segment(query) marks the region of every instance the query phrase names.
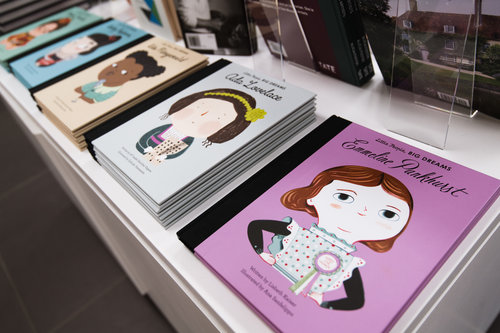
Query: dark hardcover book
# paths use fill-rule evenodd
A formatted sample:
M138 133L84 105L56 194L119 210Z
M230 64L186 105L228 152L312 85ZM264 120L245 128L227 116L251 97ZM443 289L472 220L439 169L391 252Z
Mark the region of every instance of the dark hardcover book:
M265 41L271 53L277 56L281 55L290 62L315 69L325 74L359 86L368 81L374 75L369 50L368 43L365 35L358 4L355 0L293 0L278 0L278 10L276 10L276 4L262 0L255 0L250 2L252 6L252 16L260 30ZM280 49L280 40L283 45Z
M317 3L325 24L329 40L335 53L336 58L338 65L338 70L341 79L349 83L360 86L367 82L374 74L371 59L357 0L318 0ZM321 45L316 45L317 53L321 53ZM306 28L306 36L310 36L309 35Z
M172 96L182 91L188 87L231 63L231 62L225 59L221 59L216 62L208 66L203 68L169 87L152 96L138 104L132 107L125 112L118 115L110 119L84 134L85 139L89 151L95 159L95 152L93 146L92 141L98 138L135 117Z
M333 327L342 332L388 332L500 194L500 180L488 176L356 124L333 116L178 232L179 239L211 270L249 305L274 329L281 332L328 331Z
M175 0L176 9L181 26L186 47L197 51L201 53L227 55L251 55L257 50L257 46L254 26L247 18L245 1L223 0L205 0L201 1L185 0Z

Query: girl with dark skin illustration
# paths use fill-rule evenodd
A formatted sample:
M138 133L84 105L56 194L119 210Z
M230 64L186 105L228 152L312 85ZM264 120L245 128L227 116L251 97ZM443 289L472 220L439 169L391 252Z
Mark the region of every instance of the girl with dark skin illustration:
M75 88L75 91L80 94L79 98L90 104L104 101L115 95L118 91L126 82L144 77L150 77L158 75L165 71L165 67L158 65L155 59L148 55L146 51L138 51L129 55L122 60L116 62L104 68L98 75L99 81L95 81Z
M248 226L248 238L254 250L264 261L278 270L293 283L291 290L296 294L301 293L310 298L323 308L342 310L353 310L361 308L364 304L364 294L361 276L358 268L365 265L365 260L350 254L356 250L355 244L360 243L379 253L389 251L398 237L403 233L410 219L413 208L413 201L410 193L404 184L395 178L378 170L360 166L340 166L323 171L315 177L309 186L290 190L282 196L281 201L286 208L305 212L318 219L318 223L313 225L308 229L302 227L289 216L282 221L270 220L254 220ZM323 293L338 289L344 285L347 297L342 299L327 301L323 300ZM272 242L268 247L269 252L264 251L263 231L273 232Z

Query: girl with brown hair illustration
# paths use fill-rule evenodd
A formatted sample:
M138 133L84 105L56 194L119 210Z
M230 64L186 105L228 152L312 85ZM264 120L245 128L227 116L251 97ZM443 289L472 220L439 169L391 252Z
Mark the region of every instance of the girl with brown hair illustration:
M143 135L136 144L137 150L143 154L148 161L156 165L167 159L175 158L184 153L193 142L195 138L207 138L203 143L207 147L214 143L222 143L232 139L244 131L251 123L264 118L266 112L261 109L255 109L256 102L253 97L243 92L232 89L213 89L192 94L179 100L172 105L168 113L171 123L163 125L152 130Z
M35 64L40 67L45 67L53 65L60 62L77 58L80 55L86 55L91 53L100 47L113 43L121 39L121 36L117 35L108 35L100 33L95 33L75 39L69 42L57 49L53 50L44 56L36 60Z
M355 243L360 243L377 252L389 251L398 237L403 233L410 219L413 208L413 201L410 193L404 184L392 176L377 170L360 166L340 166L323 171L316 176L309 186L290 190L281 197L282 203L286 208L306 212L319 220L308 229L302 227L289 216L282 221L268 220L253 220L248 226L248 238L256 253L267 263L272 265L294 284L289 288L296 294L302 293L312 299L323 308L342 310L354 310L364 306L364 294L361 276L357 268L366 265L364 260L350 254L356 250ZM347 297L342 299L327 301L323 301L323 293L341 288L343 284ZM269 252L264 252L263 231L274 233L271 243L268 247Z
M94 81L75 88L75 92L80 94L79 98L91 104L104 101L114 96L126 82L144 77L152 77L162 73L166 70L164 66L159 66L156 60L145 51L138 51L128 55L123 59L109 65L100 71L98 75L99 81Z
M17 48L25 45L35 38L42 35L46 34L64 27L71 22L71 18L62 18L60 19L44 23L29 31L12 35L1 41L0 40L0 44L5 45L5 49L9 50Z

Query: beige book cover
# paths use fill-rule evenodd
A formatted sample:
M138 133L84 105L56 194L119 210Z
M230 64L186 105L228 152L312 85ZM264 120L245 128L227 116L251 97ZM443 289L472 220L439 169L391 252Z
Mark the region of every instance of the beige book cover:
M163 86L168 82L175 79L191 69L207 62L206 57L200 54L159 38L154 37L69 77L34 94L35 99L44 112L48 112L71 132L77 131L83 127L130 103L135 103L157 87Z

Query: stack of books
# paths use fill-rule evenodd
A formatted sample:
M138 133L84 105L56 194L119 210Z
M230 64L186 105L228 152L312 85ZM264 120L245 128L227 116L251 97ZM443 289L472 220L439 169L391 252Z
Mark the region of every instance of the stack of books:
M53 84L33 94L36 101L45 115L77 146L82 150L87 146L83 135L91 129L173 84L203 67L207 65L207 57L157 37L153 37L129 48L90 67Z
M165 100L92 141L93 148L99 163L155 217L166 226L189 212L223 186L313 121L315 108L315 94L285 82L276 80L225 60L220 60L187 79L192 83Z

